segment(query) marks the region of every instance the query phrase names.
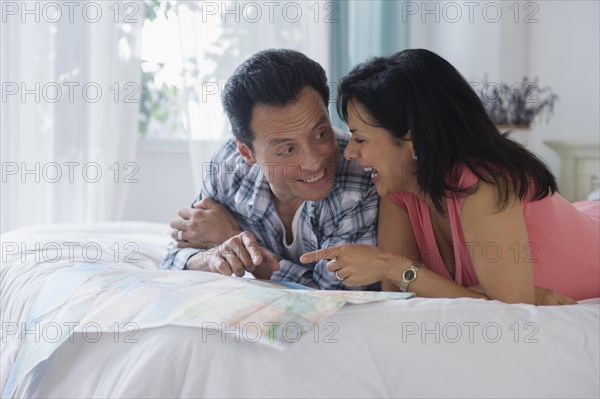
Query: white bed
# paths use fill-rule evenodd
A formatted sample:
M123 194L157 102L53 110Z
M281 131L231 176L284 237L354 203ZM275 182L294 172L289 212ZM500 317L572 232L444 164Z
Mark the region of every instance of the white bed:
M205 295L208 285L183 287L181 282L201 279L199 272L158 271L169 240L167 225L132 222L119 222L80 226L47 226L19 230L3 235L0 296L2 331L0 378L2 397L554 397L600 397L600 300L596 299L565 307L538 307L468 299L411 299L347 305L325 317L316 315L310 328L284 342L267 340L256 342L249 335L220 332L204 320L194 319L173 300L175 293ZM70 294L74 284L63 276L77 276L101 264L108 265L94 284L112 284L111 277L125 271L138 283L113 297L109 289L98 291L93 314L83 312L79 320L103 326L98 334L76 330L64 343L52 344L51 330L14 331L36 319L39 309L58 297L68 298L63 308L78 309L77 297ZM154 321L145 303L132 323L111 329L111 320L124 320L119 307L130 308L141 300L178 316ZM152 282L154 278L170 282L174 292L159 292ZM281 295L323 295L318 293L268 289ZM254 313L245 323L264 321L268 314ZM59 313L46 314L46 321L60 322ZM293 322L296 313L277 315ZM35 358L32 369L23 366ZM97 248L101 248L101 257L96 260ZM215 322L221 320L217 311Z

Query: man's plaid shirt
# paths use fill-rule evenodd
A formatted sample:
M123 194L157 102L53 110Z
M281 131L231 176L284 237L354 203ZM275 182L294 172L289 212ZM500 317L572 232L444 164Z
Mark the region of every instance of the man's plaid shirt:
M272 280L289 281L319 289L348 289L325 267L327 259L311 264L302 265L298 259L290 259L283 244L284 230L279 217L275 210L269 185L259 166L246 163L239 154L233 139L228 139L218 150L203 174L203 188L193 203L208 197L226 207L237 221L242 231L251 231L261 245L280 257L280 269L272 274ZM370 179L370 173L365 172L357 163L346 160L342 153L349 139L342 131L336 131L339 150L339 157L333 190L323 201L304 201L299 219L303 250L307 252L348 243L376 245L376 234L379 197ZM190 248L179 249L171 248L162 265L166 269L184 269L188 259L202 250Z

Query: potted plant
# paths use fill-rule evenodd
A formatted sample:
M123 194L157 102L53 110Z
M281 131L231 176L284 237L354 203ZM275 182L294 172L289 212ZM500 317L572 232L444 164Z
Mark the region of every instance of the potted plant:
M527 130L535 118L542 115L546 115L546 123L553 114L555 102L558 100L558 96L552 92L550 87L539 88L537 76L533 81L524 76L521 83L516 82L510 86L505 83L488 82L487 75L481 85L476 88L476 92L480 98L493 122L498 126L499 130Z

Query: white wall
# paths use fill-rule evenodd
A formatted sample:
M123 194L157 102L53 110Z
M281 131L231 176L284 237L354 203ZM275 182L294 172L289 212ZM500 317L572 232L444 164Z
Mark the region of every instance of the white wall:
M599 2L593 1L562 1L519 2L515 8L515 2L474 2L471 15L465 2L431 2L424 8L421 2L418 10L411 9L410 19L410 47L426 48L436 52L453 64L471 82L479 81L487 71L490 81L513 83L521 80L523 76L538 77L541 87L548 86L559 96L554 115L548 124L538 119L528 136L528 147L548 162L553 173L560 178L560 161L555 152L544 144L542 140L598 140L600 131L599 118L600 107L599 60L600 15ZM456 4L462 13L462 17L456 20ZM495 11L499 8L503 12L498 18ZM434 21L437 13L438 22Z
M451 7L442 2L432 2L425 6L422 2L415 14L409 17L409 42L411 48L424 48L435 52L446 59L452 64L464 75L467 80L480 80L486 72L491 80L497 80L499 72L499 52L501 36L499 23L489 23L483 17L479 6L479 13L475 8L472 19L469 14L469 8L461 6L457 8Z
M187 143L183 142L172 144L166 143L147 143L139 142L135 161L139 167L136 178L140 181L129 186L122 216L122 220L141 220L155 222L167 222L177 217L177 211L184 207L189 207L193 199L197 194L194 182L190 157Z
M550 163L553 171L558 175L560 164L558 156L553 151L543 144L541 140L598 140L600 133L600 80L599 46L600 28L600 4L594 1L559 1L540 7L540 22L531 26L529 39L530 47L529 61L530 71L540 77L540 82L546 82L560 97L554 116L547 125L537 124L532 133L532 147Z

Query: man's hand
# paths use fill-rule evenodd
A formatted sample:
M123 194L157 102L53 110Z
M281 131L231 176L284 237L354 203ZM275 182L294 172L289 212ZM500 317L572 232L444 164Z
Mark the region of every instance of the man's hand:
M178 212L180 219L171 220L170 226L175 230L171 234L178 248L192 247L195 248L205 248L223 243L228 239L240 233L241 231L238 224L230 213L226 208L209 198L206 198L194 204L193 208L186 208L182 209Z
M219 246L205 252L201 252L191 257L188 261L187 268L191 270L200 270L214 272L229 276L233 274L239 277L243 277L246 271L252 272L256 278L267 279L271 277L272 272L279 269L279 259L272 253L258 244L255 237L251 232L245 231L227 240Z

